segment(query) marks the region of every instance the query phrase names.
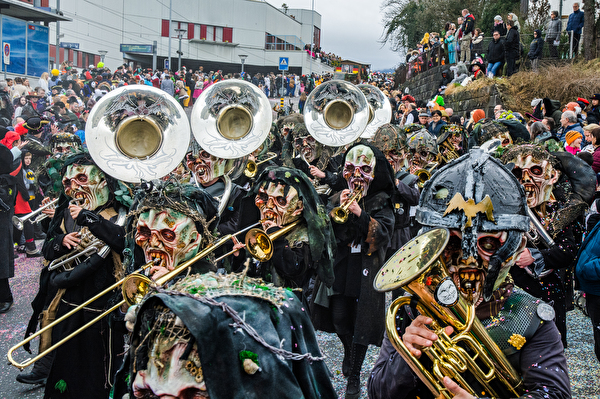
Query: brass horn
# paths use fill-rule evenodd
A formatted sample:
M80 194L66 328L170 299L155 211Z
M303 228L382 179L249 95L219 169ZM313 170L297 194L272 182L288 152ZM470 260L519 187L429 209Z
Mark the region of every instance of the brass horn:
M390 102L388 98L380 89L375 86L367 84L356 85L364 94L367 100L369 107L369 117L367 126L360 136L362 138L371 138L376 132L379 127L387 123L390 123L392 116L392 110Z
M349 215L348 211L349 207L355 200L359 201L362 195L362 187L357 187L351 195L351 196L346 199L340 206L333 208L330 214L331 219L335 222L339 224L343 224L347 222Z
M369 109L366 97L358 87L349 82L340 80L331 80L321 84L310 93L306 101L303 113L306 126L309 133L318 141L324 145L338 147L353 143L363 132L367 125L369 117Z
M453 396L445 387L442 381L445 375L453 378L459 385L473 396L506 397L519 397L524 388L521 378L508 361L498 346L491 338L475 314L474 305L468 303L462 298L447 269L441 256L449 240L450 234L447 229L433 229L413 239L394 254L379 271L374 281L374 289L379 292L386 292L401 287L412 295L397 298L389 307L386 316L386 330L391 343L418 377L422 380L436 398L449 398ZM433 369L427 369L406 347L396 328L396 313L404 306L416 301L417 311L435 321L431 325L433 331L439 337L432 346L422 350L433 362ZM477 391L466 382L465 373L471 373L483 388L485 392ZM451 337L445 333L445 328L448 324L455 329Z
M47 215L43 214L39 214L46 209L56 205L59 199L57 198L52 201L42 206L36 210L22 217L13 216L12 220L13 226L19 230L23 230L25 222L29 221L31 223L35 223L40 221L44 219ZM31 220L34 216L38 216L35 219Z
M268 152L266 158L258 162L252 161L254 160L249 160L246 165L246 169L244 171L245 176L251 178L255 177L258 169L258 165L260 165L273 159L277 157L277 154L272 152Z
M215 83L203 92L195 103L191 116L192 131L195 139L201 147L209 153L217 157L227 159L235 159L243 157L258 149L269 134L272 123L272 113L269 100L264 93L251 83L241 80L232 79Z
M252 257L260 262L266 262L273 256L273 241L286 234L304 221L300 219L285 226L273 233L268 234L263 230L259 228L254 228L248 231L245 237L245 246Z
M132 183L138 183L142 180L160 179L174 170L184 157L190 138L190 126L184 110L174 98L160 89L143 85L136 85L119 88L103 96L90 112L86 128L86 141L91 156L100 169L119 180Z
M430 179L433 172L436 168L437 168L438 164L437 162L432 162L427 164L424 168L420 169L419 169L413 173L417 176L418 180L417 186L421 187Z

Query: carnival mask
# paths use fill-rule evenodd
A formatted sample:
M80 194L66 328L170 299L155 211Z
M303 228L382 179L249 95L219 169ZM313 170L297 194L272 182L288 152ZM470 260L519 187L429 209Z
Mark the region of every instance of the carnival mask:
M403 149L398 151L389 151L385 153L386 158L392 167L394 173L398 173L399 171L408 169L409 164L408 163L408 152Z
M82 208L92 211L108 202L110 193L104 173L96 165L80 165L72 164L67 167L62 181L65 193L70 198L83 200Z
M313 136L307 135L302 137L298 136L294 140L293 145L296 152L298 154L309 163L312 163L314 160L320 158L321 154L322 145L315 140Z
M194 343L193 350L186 357L185 355L188 342L181 340L172 340L156 335L155 341L149 353L147 368L138 371L133 382L132 387L135 398L158 398L197 399L209 397L204 379L196 346ZM186 358L181 359L182 355Z
M156 259L160 259L160 264L152 266L146 273L154 280L174 269L178 264L195 256L199 249L201 237L197 230L194 222L191 218L169 208L162 210L150 209L140 214L137 224L135 236L136 244L142 248L145 256L145 261L149 262Z
M189 152L186 156L186 165L193 174L197 182L201 184L206 184L225 174L228 161L227 159L219 158L210 154L204 150L201 150L196 156Z
M266 230L272 227L277 226L281 227L289 224L300 218L303 208L303 203L300 199L297 191L294 187L283 184L279 182L270 182L261 185L255 199L255 203L260 212L263 228Z
M434 162L436 158L436 154L432 153L424 146L419 146L415 149L411 149L410 152L411 154L409 162L409 169L411 174L414 174L417 170L425 168L429 163Z
M496 136L493 137L496 139L497 139L501 140L502 144L501 143L502 147L505 147L511 144L513 144L513 142L512 138L508 132L504 132Z
M464 299L472 303L476 306L480 304L483 300L483 295L484 282L487 277L489 262L494 253L503 246L507 239L508 233L504 231L492 233L486 233L482 232L477 235L477 257L469 257L463 260L462 237L462 232L458 229L451 229L449 242L442 255L451 277ZM502 263L498 277L494 285L495 291L505 279L516 260L525 247L527 239L523 238L521 244L515 253L506 262Z
M72 142L59 142L52 146L52 151L55 156L63 157L69 154L75 153L79 150L79 146Z
M375 172L374 172L376 161L375 155L370 147L362 145L357 145L348 152L345 159L345 164L343 172L343 176L348 183L348 186L351 191L361 188L363 198L367 195L368 189L375 176Z
M527 198L527 203L530 208L534 208L546 202L553 200L552 190L560 175L559 171L554 169L551 163L547 160L536 160L532 155L522 154L513 161L515 165L512 171L523 187Z

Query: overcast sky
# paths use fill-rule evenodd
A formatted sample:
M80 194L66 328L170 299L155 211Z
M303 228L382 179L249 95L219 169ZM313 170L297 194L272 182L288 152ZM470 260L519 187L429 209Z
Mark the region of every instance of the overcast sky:
M315 11L322 15L321 28L321 46L324 52L332 52L343 58L371 64L374 70L392 68L399 64L400 60L399 54L390 50L388 45L383 46L378 41L383 30L380 6L382 0L367 1L363 0L314 0ZM298 8L311 9L312 0L267 0L271 4L279 9L284 2L291 8Z

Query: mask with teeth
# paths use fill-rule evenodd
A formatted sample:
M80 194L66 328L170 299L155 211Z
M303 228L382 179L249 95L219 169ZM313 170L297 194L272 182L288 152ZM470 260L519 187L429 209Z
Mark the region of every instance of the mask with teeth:
M204 150L200 150L196 156L193 152L186 155L186 165L193 174L197 182L201 184L206 184L223 175L227 172L228 166L231 167L232 163L231 160L220 158L210 154Z
M289 224L300 218L303 210L303 203L300 199L297 191L294 187L275 181L276 182L263 183L260 188L255 198L255 204L259 209L263 227L266 230L272 227L277 226L281 227Z
M483 295L484 282L487 276L491 257L501 248L505 245L509 234L505 231L490 233L485 233L481 232L477 234L477 251L476 256L471 256L465 257L462 247L462 241L463 235L460 229L450 229L451 234L449 242L444 251L442 256L453 280L462 296L468 301L474 303L477 307L483 300ZM511 267L525 247L527 240L523 237L519 247L513 256L501 263L498 274L493 287L494 291L504 281Z
M302 136L296 136L293 142L294 149L296 153L301 155L308 163L312 163L316 159L318 159L321 155L322 144L318 143L312 136L308 135L304 135Z
M192 218L168 208L163 210L151 209L141 213L138 219L135 236L136 244L141 247L144 253L146 262L150 262L154 259L160 259L160 264L153 266L147 270L146 274L154 280L172 270L179 264L195 256L199 249L201 237Z
M174 322L162 325L159 331L163 328L170 332L164 335L158 332L150 332L154 339L148 347L148 361L145 368L140 370L136 373L132 384L132 388L135 398L165 397L172 398L192 398L196 399L209 398L196 344L194 343L190 351L188 347L191 335L189 331L178 317L171 312L166 312Z
M390 151L385 154L386 158L392 167L395 174L402 170L407 169L409 165L408 162L408 153L404 149L397 151Z
M414 174L417 170L425 168L429 163L433 162L437 159L437 155L433 153L429 152L427 148L423 146L419 146L416 148L410 150L410 154L408 162L409 166L410 173Z
M62 181L65 193L69 197L75 199L83 199L82 208L92 211L108 202L110 193L104 173L96 165L82 165L72 164L67 167L64 175Z
M375 176L375 170L376 158L372 149L363 145L357 145L351 149L346 155L343 176L348 183L349 190L353 191L358 187L362 187L362 197L364 198L367 194L369 187Z
M512 171L524 188L527 199L527 203L530 208L535 208L545 203L553 200L552 190L554 185L558 180L560 176L560 172L554 168L550 162L546 159L539 159L532 154L524 154L519 155L512 160L514 167Z

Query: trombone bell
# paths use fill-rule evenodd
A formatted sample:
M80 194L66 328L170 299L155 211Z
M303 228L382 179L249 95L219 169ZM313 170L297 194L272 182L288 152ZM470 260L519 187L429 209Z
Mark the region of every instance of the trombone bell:
M122 153L128 157L142 160L155 155L161 147L163 142L163 135L161 130L157 124L150 118L142 116L132 116L122 121L115 135L115 140L117 147Z

